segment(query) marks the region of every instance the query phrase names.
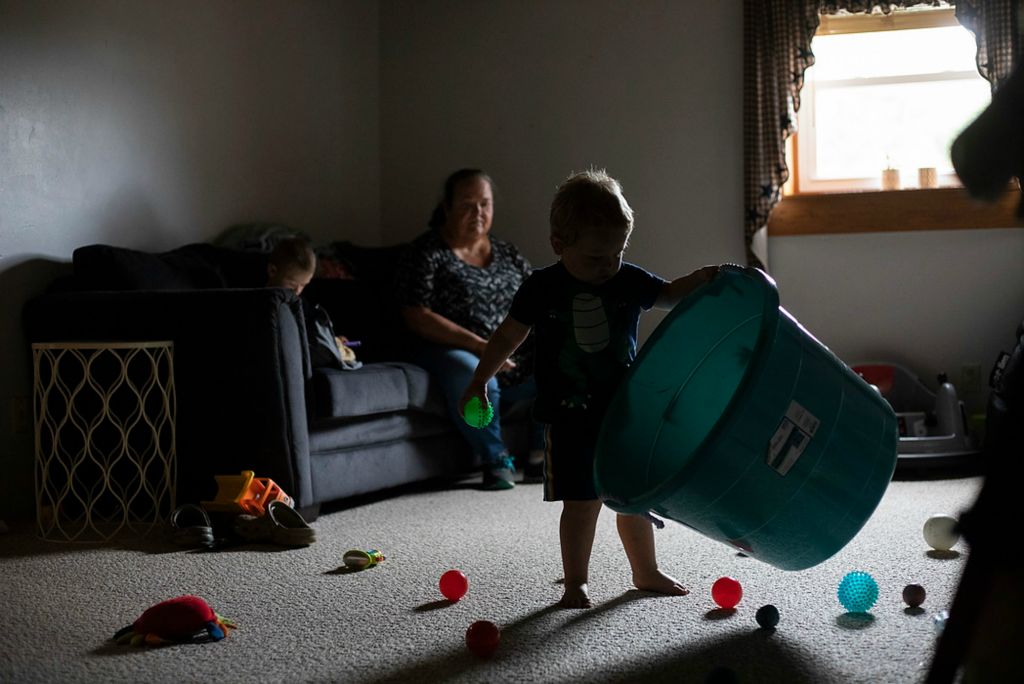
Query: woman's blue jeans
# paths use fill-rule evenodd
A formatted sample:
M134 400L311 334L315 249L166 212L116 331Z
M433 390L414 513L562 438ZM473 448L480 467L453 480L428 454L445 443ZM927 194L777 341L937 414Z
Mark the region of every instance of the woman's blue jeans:
M493 377L487 385L488 397L494 409L494 418L489 425L481 429L470 427L463 419L459 411L459 402L476 369L479 359L476 355L468 351L433 345L427 345L416 354L416 363L424 368L440 386L451 419L470 446L473 452L484 464L494 463L509 451L502 441L500 417L504 407L506 411L520 401L532 400L536 394L536 386L533 377L516 386L501 388ZM543 425L534 422L531 426L531 449L543 449Z

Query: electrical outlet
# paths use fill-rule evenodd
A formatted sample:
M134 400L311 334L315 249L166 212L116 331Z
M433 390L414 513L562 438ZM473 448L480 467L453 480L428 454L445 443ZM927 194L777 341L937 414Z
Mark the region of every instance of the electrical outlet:
M962 366L961 371L961 387L963 392L979 392L982 388L982 374L981 365L977 363L967 363Z
M20 396L12 399L12 432L15 434L28 434L32 428L32 407L30 397Z

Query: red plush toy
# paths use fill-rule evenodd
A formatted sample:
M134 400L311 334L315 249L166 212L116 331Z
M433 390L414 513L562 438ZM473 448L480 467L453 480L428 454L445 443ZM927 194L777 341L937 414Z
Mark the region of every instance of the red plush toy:
M219 615L201 598L190 595L186 595L164 601L149 608L132 624L121 629L112 638L120 644L130 643L134 646L142 644L153 646L174 642L178 643L211 639L217 642L227 636L228 630L237 627L232 621Z

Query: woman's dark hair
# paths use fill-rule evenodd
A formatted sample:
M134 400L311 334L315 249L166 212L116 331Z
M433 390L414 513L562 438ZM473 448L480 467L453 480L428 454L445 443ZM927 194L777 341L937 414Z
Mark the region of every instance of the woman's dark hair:
M444 184L442 199L434 209L428 222L428 226L435 231L445 224L447 210L451 209L454 199L454 194L458 185L467 180L479 178L487 182L493 193L495 189L494 182L486 172L480 169L464 168L449 175Z

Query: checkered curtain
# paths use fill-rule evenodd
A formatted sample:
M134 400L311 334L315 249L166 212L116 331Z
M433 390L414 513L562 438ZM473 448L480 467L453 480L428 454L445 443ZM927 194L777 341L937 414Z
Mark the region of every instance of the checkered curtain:
M767 269L766 228L771 210L779 200L781 187L790 178L785 159L785 140L795 129L795 118L804 71L815 62L810 49L811 40L820 22L820 0L744 0L744 188L745 210L744 235L748 265Z
M820 23L820 14L835 14L843 10L854 13L870 11L876 7L887 13L898 7L956 5L957 19L975 34L979 46L978 63L980 73L997 87L1021 59L1021 0L960 0L956 3L937 0L880 3L867 0L744 0L744 198L745 202L744 231L747 264L765 269L767 265L766 227L771 210L779 202L781 186L790 178L785 159L785 141L795 130L795 115L799 107L804 71L815 62L810 49L811 40Z
M955 12L958 22L974 34L978 45L977 61L979 73L991 83L994 92L1007 78L1024 57L1024 4L1019 0L958 0Z

